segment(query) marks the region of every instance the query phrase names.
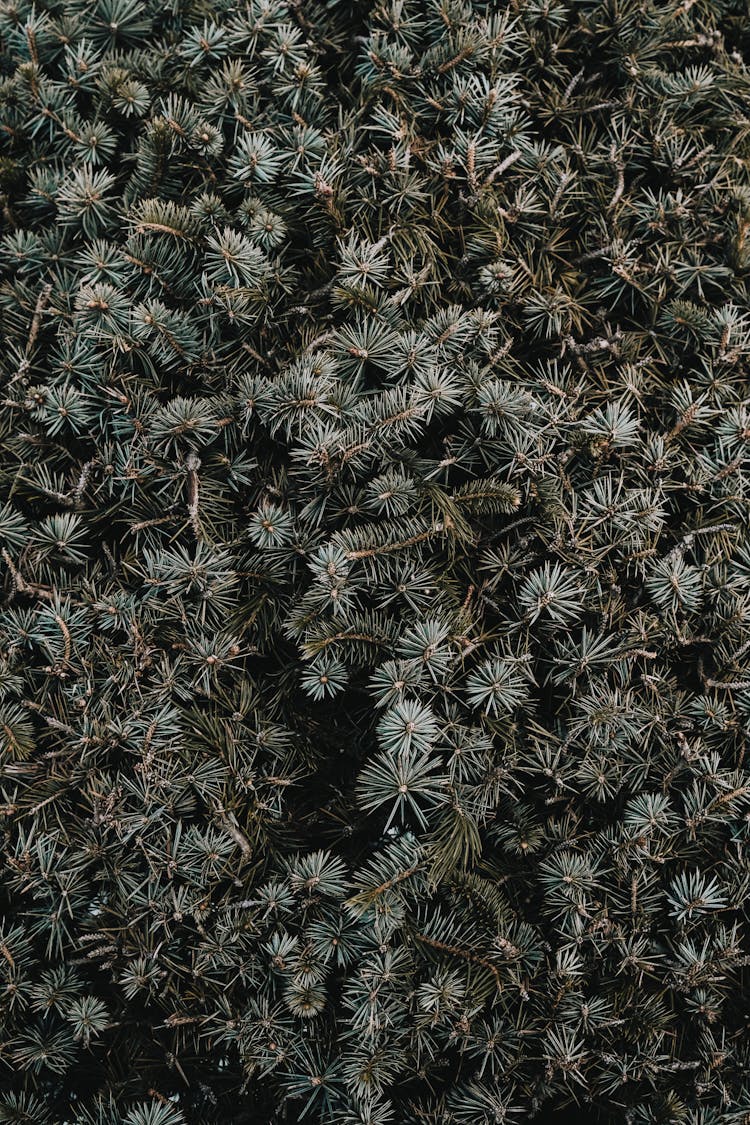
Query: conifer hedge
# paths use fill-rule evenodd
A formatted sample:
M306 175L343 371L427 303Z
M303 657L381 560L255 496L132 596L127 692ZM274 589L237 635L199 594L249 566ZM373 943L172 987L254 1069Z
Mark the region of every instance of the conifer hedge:
M750 430L750 17L745 0L4 0L0 6L0 825L0 1122L40 1125L480 1125L549 1120L567 1105L610 1125L746 1125L750 1120L750 755L750 540L747 453Z

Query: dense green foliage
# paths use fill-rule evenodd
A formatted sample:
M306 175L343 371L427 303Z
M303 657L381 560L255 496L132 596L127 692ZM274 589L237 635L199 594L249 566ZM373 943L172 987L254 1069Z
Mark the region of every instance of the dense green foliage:
M0 791L0 1122L77 1125L314 1122L330 1125L481 1125L532 1120L574 1101L631 1125L740 1125L750 1120L750 850L750 537L746 454L750 432L750 21L744 0L361 0L40 0L0 4L0 379Z

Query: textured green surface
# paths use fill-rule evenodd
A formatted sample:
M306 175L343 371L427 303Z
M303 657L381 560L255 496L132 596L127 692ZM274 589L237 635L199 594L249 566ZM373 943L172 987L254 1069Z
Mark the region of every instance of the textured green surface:
M323 2L4 2L0 8L0 557L4 593L0 610L0 1122L152 1125L319 1122L323 1125L480 1125L548 1119L568 1102L597 1107L606 1125L741 1125L750 1119L748 1012L750 581L747 487L750 218L750 19L743 0L327 3Z

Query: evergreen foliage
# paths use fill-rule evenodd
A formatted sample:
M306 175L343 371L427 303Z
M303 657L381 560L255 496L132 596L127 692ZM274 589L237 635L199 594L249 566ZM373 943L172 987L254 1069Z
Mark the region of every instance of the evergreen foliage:
M746 452L750 435L750 18L742 0L5 0L0 5L0 315L2 322L0 429L0 789L2 793L0 1122L75 1125L319 1122L323 1125L481 1125L545 1119L554 1107L578 1103L628 1125L740 1125L750 1120L750 761L750 538Z

